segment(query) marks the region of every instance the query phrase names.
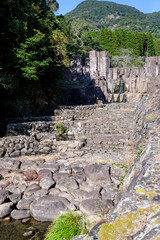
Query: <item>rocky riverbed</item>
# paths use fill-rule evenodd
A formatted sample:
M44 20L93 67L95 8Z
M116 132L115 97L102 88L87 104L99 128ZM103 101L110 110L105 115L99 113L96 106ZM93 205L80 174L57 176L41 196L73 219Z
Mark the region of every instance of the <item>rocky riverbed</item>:
M48 222L38 222L33 219L34 218L28 219L27 218L21 221L17 220L13 220L7 219L4 221L5 220L0 220L0 239L3 240L43 240L45 235L46 230L48 227L50 223Z
M8 136L1 139L2 156L0 160L0 218L4 219L9 216L12 220L9 224L11 227L14 220L24 221L32 217L36 220L44 222L52 221L56 216L69 210L85 213L90 221L93 225L107 218L110 223L113 224L128 214L145 209L150 213L142 215L143 223L138 221L142 226L137 231L142 231L145 226L147 235L151 228L150 219L155 219L159 206L159 122L159 94L151 97L144 97L140 103L130 103L112 104L103 106L85 107L66 109L62 110L62 114L58 116L59 120L66 128L66 137L72 133L73 139L65 141L56 141L55 131L49 127L57 123L57 119L49 123L45 122L32 123L10 126L16 132L17 136ZM21 145L26 151L18 150L20 155L12 157L12 153L16 152L17 145ZM104 225L103 229L100 230L100 239L104 240L103 233L108 226ZM46 145L48 141L50 150L47 155L45 152ZM99 231L99 226L94 233L91 231L92 236L96 237ZM129 236L138 234L136 230L129 233ZM21 126L21 135L18 134L18 126ZM29 132L23 131L29 126ZM27 139L22 145L21 139ZM153 236L158 236L156 230ZM136 237L133 239L147 239ZM127 218L124 222L131 221ZM9 146L9 152L6 146ZM30 142L28 146L28 138ZM135 219L138 219L137 214Z

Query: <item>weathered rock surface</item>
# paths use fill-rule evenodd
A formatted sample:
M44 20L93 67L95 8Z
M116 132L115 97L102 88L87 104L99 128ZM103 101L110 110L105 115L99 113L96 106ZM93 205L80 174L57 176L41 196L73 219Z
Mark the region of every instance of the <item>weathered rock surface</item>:
M41 188L47 189L47 190L51 188L53 186L55 186L56 182L50 177L44 177L40 180L40 184L39 184Z
M10 197L9 198L11 202L15 204L15 203L19 202L22 196L21 194L12 194L8 196Z
M10 193L6 190L1 190L0 193L0 204L1 204L8 198L9 194Z
M10 214L12 210L13 204L14 203L4 203L0 205L0 218L3 218Z
M71 239L72 240L93 240L95 239L91 236L83 235L78 235L80 236L76 236Z
M30 217L30 212L26 210L13 210L11 213L11 217L14 219L18 220L28 218Z
M86 199L88 200L83 200L80 204L80 210L83 212L87 213L89 215L100 215L102 216L108 213L109 210L112 206L112 201L107 200L95 199Z
M28 198L24 198L19 201L17 205L17 209L21 210L25 210L30 209L30 206L31 204L34 200L35 199L34 196L32 196Z
M54 195L48 195L38 199L38 200L32 203L30 208L31 214L36 220L41 221L53 221L54 218L59 215L68 211L67 205L69 205L69 201L67 201L67 199L59 197L55 197Z
M137 154L138 154L137 158L129 173L125 179L124 178L123 188L120 194L120 199L113 211L111 211L107 218L108 222L100 227L99 238L104 240L103 235L109 237L111 233L116 240L116 234L118 234L120 238L125 239L143 240L150 239L158 239L160 233L159 208L160 210L159 197L159 180L160 158L159 151L160 153L160 127L158 123L158 118L160 111L159 105L160 99L160 95L150 97L147 99L144 98L137 110L137 126L135 136L138 148ZM114 228L114 233L112 232L111 228Z
M107 183L111 183L111 181L109 173L109 165L100 165L96 164L94 165L88 165L85 169L85 173L87 177L86 181L89 183L98 183L96 184L104 182Z

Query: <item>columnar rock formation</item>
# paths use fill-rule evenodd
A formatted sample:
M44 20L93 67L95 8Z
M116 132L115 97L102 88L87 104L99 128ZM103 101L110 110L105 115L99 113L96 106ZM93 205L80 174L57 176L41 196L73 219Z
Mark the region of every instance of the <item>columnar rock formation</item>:
M156 86L157 81L157 85L160 78L160 57L150 57L146 58L145 62L144 67L136 68L110 68L110 60L107 52L104 51L100 52L92 51L89 53L89 57L75 57L71 63L71 68L70 68L72 80L76 81L80 81L85 87L90 86L97 88L103 93L105 101L109 102L113 100L110 95L116 93L120 94L121 93L126 92L126 97L128 94L128 100L130 101L134 99L138 100L141 98L135 98L136 94L142 95L154 91L153 86ZM124 88L120 90L122 83ZM123 96L121 99L123 100Z

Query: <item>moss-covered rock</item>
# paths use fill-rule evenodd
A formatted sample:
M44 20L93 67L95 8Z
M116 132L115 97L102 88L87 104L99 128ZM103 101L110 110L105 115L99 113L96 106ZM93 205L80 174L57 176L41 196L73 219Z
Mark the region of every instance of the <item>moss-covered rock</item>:
M128 214L122 215L116 218L114 222L112 223L106 223L101 225L99 235L99 239L102 240L111 240L124 239L122 240L128 239L126 238L133 235L138 231L136 230L141 230L145 225L145 224L149 217L150 217L156 213L157 211L158 213L158 207L155 205L153 205L148 208L143 208L133 212L129 212Z

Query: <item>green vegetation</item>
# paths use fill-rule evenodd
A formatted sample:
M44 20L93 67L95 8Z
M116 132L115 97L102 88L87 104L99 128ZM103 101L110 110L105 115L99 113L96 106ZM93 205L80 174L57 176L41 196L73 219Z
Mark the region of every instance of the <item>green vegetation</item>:
M85 225L85 221L84 217L78 215L78 214L70 212L67 213L59 216L58 216L53 223L49 228L45 238L45 240L63 240L61 239L69 240L73 237L77 235L83 234L87 234L88 232Z
M57 134L61 135L61 134L65 133L67 129L64 125L65 124L58 123L54 126L56 127Z
M54 104L55 87L57 79L60 78L59 73L68 63L67 49L68 41L68 37L65 28L65 19L61 16L57 16L53 13L57 10L59 4L54 0L49 0L47 5L45 0L28 0L24 1L16 0L5 0L7 1L2 1L0 11L0 19L1 23L0 28L0 90L0 111L10 116L24 114L32 114L36 115L40 109L44 109L46 106L51 108ZM52 98L52 106L49 106L49 102L51 103Z
M56 107L61 101L59 89L69 88L66 68L69 64L70 58L75 55L86 56L90 50L104 50L108 51L111 58L111 66L116 67L141 67L144 63L144 57L151 56L160 55L160 42L159 13L150 14L146 15L131 7L106 1L102 1L88 0L82 3L74 10L65 17L56 15L55 12L58 8L58 3L54 0L28 0L24 1L16 0L7 0L2 2L0 10L0 47L0 110L3 114L3 123L6 117L14 117L28 115L51 115ZM79 88L80 84L74 83L73 88ZM150 32L154 32L153 36Z
M90 50L94 49L97 50L104 50L108 51L112 55L118 55L118 51L121 49L133 49L134 56L132 57L136 59L131 60L131 63L127 67L133 66L138 67L143 65L143 59L137 59L137 56L160 56L160 12L149 14L145 14L136 9L132 7L111 2L105 1L88 0L81 3L72 11L65 15L66 20L71 23L71 30L73 34L72 45L72 49L73 53L84 55ZM77 48L75 44L77 41L79 48Z
M71 30L70 40L68 46L69 54L70 56L77 55L86 56L90 50L95 50L100 51L104 50L108 52L111 58L111 63L113 67L116 65L116 67L133 67L131 66L139 67L143 66L144 62L144 56L155 56L158 50L155 47L155 42L153 37L151 33L143 33L136 31L132 31L120 29L113 30L106 28L102 28L99 30L91 30L84 24L77 24L78 25L71 24Z
M148 191L144 189L136 189L135 193L136 192L138 194L146 196L148 200L152 200L153 198L153 196L154 198L157 194L154 189L150 191Z
M137 151L137 155L139 155L143 152L144 148L145 147L139 146Z
M115 2L106 1L86 0L88 1L84 1L78 5L75 9L70 12L66 14L66 17L70 19L77 22L82 23L82 22L88 26L92 29L98 29L106 27L106 28L115 29L120 28L132 31L146 32L159 33L160 29L160 12L156 12L151 14L145 14L141 12L135 8L125 5L114 3Z

